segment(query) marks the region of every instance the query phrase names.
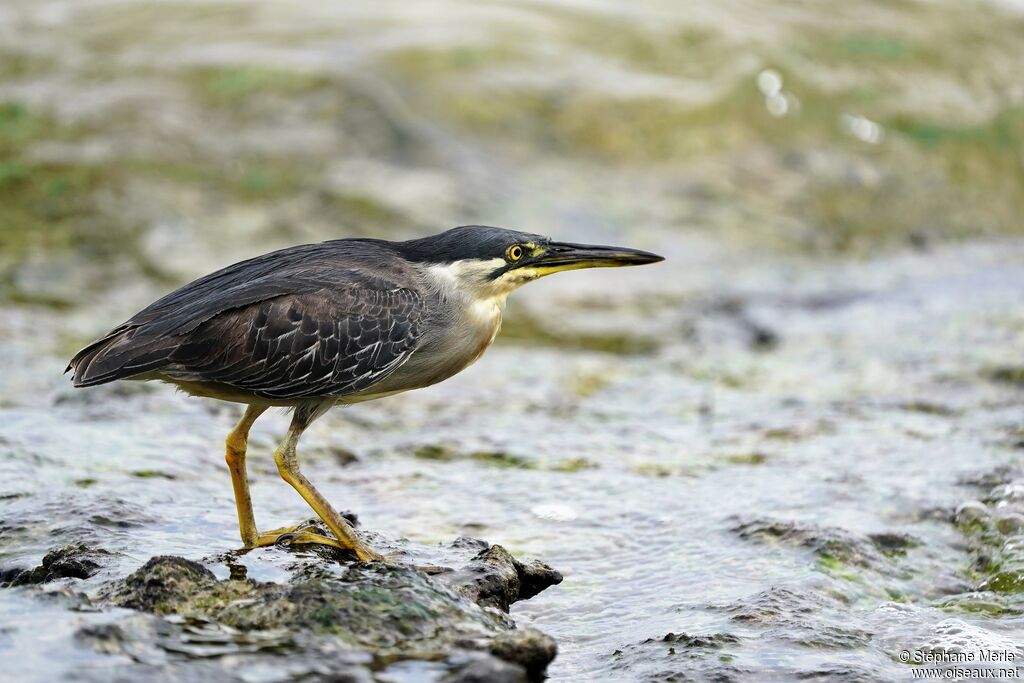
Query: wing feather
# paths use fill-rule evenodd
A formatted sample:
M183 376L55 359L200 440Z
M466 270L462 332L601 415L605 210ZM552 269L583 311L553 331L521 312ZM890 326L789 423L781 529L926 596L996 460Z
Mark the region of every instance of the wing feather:
M418 274L379 241L341 240L295 247L230 266L187 285L157 301L78 353L71 361L75 386L88 386L125 378L158 375L173 379L224 384L268 398L287 399L329 395L340 396L366 388L395 370L414 352L419 339L425 304L415 290Z
M188 342L182 344L170 355L170 364L160 371L171 378L221 384L241 389L267 399L294 399L346 395L365 389L390 374L409 358L419 342L423 306L419 295L409 289L379 290L355 289L332 292L324 290L310 294L282 296L212 318L188 334ZM238 343L226 345L224 341L240 334L246 335ZM392 334L395 329L404 330L402 334Z

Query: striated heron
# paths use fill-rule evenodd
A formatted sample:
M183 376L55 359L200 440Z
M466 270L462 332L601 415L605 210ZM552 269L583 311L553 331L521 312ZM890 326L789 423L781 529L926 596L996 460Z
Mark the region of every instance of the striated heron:
M166 381L193 395L247 404L244 415L226 439L226 459L232 479L242 541L248 549L281 541L324 544L350 550L362 560L381 559L299 470L295 448L302 432L331 406L370 400L437 383L463 370L481 356L498 333L505 298L515 288L551 273L573 269L638 265L662 261L659 255L632 249L556 242L542 236L486 226L463 226L426 238L395 242L373 239L342 239L288 248L234 264L188 284L163 297L79 352L69 363L75 387L87 387L121 379ZM334 539L296 527L259 532L254 519L245 467L248 432L256 419L273 405L294 408L290 428L274 456L281 477L295 488L334 535Z

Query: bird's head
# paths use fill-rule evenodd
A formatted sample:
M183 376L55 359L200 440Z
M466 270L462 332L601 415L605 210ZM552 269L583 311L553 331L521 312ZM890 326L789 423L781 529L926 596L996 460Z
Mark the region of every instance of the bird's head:
M556 242L544 236L488 226L461 226L433 236L399 243L403 256L428 268L432 274L450 281L461 290L480 298L503 297L521 285L549 274L575 269L642 265L662 261L664 257L648 252L629 248Z

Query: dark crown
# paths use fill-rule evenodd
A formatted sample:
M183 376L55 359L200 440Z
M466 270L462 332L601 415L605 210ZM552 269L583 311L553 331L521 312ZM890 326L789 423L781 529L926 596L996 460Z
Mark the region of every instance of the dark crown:
M472 259L483 260L501 258L510 246L527 242L540 243L547 242L548 238L538 235L500 228L487 226L470 225L457 227L433 236L394 243L395 247L404 258L413 261L425 263L449 263L461 260Z

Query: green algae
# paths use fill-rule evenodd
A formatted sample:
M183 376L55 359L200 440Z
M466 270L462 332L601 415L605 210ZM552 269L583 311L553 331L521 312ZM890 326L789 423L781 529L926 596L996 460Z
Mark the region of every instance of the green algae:
M610 332L602 333L567 330L556 330L544 323L539 318L518 309L514 313L505 317L497 343L520 344L527 343L561 349L574 349L620 355L642 355L654 353L660 346L658 340L652 337L644 337L625 332ZM584 386L584 390L591 388L598 391L601 386L593 387Z
M481 464L492 467L518 469L537 469L537 464L534 460L508 452L502 451L478 451L470 454L469 459Z
M746 541L801 548L812 553L814 566L817 571L874 593L891 593L899 589L889 581L906 578L910 573L900 560L910 549L920 545L919 540L904 534L890 532L873 534L863 537L838 528L822 527L778 520L756 519L736 524L732 530L740 538ZM885 582L872 581L872 575L886 578Z
M50 71L55 67L53 59L46 55L35 52L30 53L22 51L5 50L0 47L0 80L5 80L21 79L41 75Z
M1024 388L1024 366L1010 366L1008 365L989 368L983 371L983 376L990 381L1015 387Z
M79 139L87 133L77 127L64 125L20 103L0 103L0 249L4 254L4 261L18 261L30 249L57 251L76 248L88 248L109 254L114 248L114 243L124 235L99 224L102 213L97 204L97 193L109 187L106 169L92 165L35 161L30 155L33 145L43 141L69 141Z
M686 478L698 476L702 468L697 466L683 465L672 465L656 462L637 462L630 465L629 470L634 474L642 477L659 478L681 477Z
M439 79L467 77L489 67L518 64L528 59L528 54L522 47L511 40L498 40L485 44L403 48L389 52L382 60L382 66L399 78L435 80Z
M587 398L596 395L612 383L614 378L613 373L613 369L610 368L603 371L595 372L584 372L578 373L572 376L567 383L570 391L580 398Z
M424 460L445 462L468 461L490 468L524 470L539 470L564 473L571 473L598 468L598 464L584 457L573 457L549 461L538 458L501 450L488 450L462 451L457 448L441 444L429 444L416 447L412 452L414 457Z
M903 403L899 405L900 409L910 412L918 413L943 417L954 417L960 414L960 411L954 409L942 404L934 402L918 400Z
M557 472L572 473L592 469L596 469L601 466L597 463L583 457L575 457L560 461L548 467L549 471Z
M415 457L426 460L449 461L456 459L459 455L458 451L452 448L441 445L432 444L417 447L413 453Z
M293 97L314 92L331 85L331 80L320 74L246 65L237 67L221 68L205 68L188 72L184 77L185 81L191 84L201 100L213 106L228 106L235 107L244 105L252 98L261 94L268 93L284 97Z
M967 573L976 584L979 595L969 597L965 604L954 603L952 607L969 610L975 608L974 603L979 602L978 610L1012 612L1024 609L1018 596L1024 592L1024 556L1022 552L1024 536L1024 517L1021 513L1017 489L1020 485L1019 472L1005 470L998 470L977 483L990 486L989 492L983 501L972 501L959 506L952 519L955 526L966 538L974 560Z
M724 456L725 461L733 464L744 465L751 465L753 466L765 464L769 460L769 456L763 452L756 451L747 453L737 453Z
M557 651L553 639L531 628L513 633L514 624L505 613L512 602L527 599L562 579L558 573L543 564L518 562L499 546L484 547L462 571L436 568L429 574L408 566L380 563L349 563L340 574L323 564L298 564L287 584L252 581L242 575L220 580L205 566L176 556L154 557L129 577L109 583L99 596L103 604L111 604L174 619L174 623L192 623L237 634L282 634L293 640L291 649L346 646L366 652L376 669L403 660L445 661L466 649L485 651L523 668L533 680L540 678Z
M540 466L533 459L504 451L478 451L464 452L454 448L442 445L425 445L416 448L413 453L415 457L426 460L444 461L448 462L466 460L475 462L485 466L506 469L536 469Z
M173 480L177 478L176 476L159 470L145 469L147 470L137 470L132 472L132 476L145 479L158 479Z
M998 593L1007 594L1024 593L1024 568L1018 569L1003 569L997 572L985 580L981 585L982 589L990 590Z

